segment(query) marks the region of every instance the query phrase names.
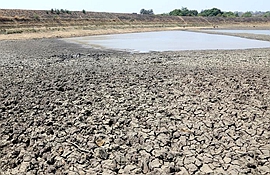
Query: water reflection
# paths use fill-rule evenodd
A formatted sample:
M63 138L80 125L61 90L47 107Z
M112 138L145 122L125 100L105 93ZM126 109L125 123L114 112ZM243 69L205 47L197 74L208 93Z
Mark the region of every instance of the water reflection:
M210 30L212 31L226 33L243 33L254 34L269 35L270 35L270 30L226 30L220 29L222 30Z
M142 52L157 51L167 51L190 50L209 50L220 49L224 50L231 49L238 49L261 48L270 47L270 42L247 39L237 37L222 35L209 34L193 32L183 31L163 31L161 32L151 32L137 33L121 34L107 35L93 36L81 37L65 39L67 41L78 43L88 47L100 48L107 49L112 49L130 51Z

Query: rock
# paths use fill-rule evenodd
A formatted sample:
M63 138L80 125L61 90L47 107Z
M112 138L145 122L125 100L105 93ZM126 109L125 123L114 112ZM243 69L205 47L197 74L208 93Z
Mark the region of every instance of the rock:
M149 167L152 171L152 169L161 167L161 164L159 159L154 159L153 161L149 163Z
M240 166L236 165L229 165L229 166L227 170L228 173L231 174L238 174L241 170Z
M103 148L99 148L98 151L98 157L105 160L108 159L109 155L105 149Z
M207 173L205 174L209 173L212 173L213 171L209 166L208 164L203 164L201 168L200 167L200 171L202 171L202 173Z
M27 154L23 156L23 161L26 162L30 162L32 160L32 156L31 155L27 155Z
M226 164L229 164L231 162L231 158L227 157L226 157L223 159Z
M191 173L189 174L193 174L196 170L197 172L198 168L195 164L191 163L192 164L185 165L185 167L188 171L189 172Z
M201 167L203 165L202 161L201 161L197 159L196 158L195 164L197 167Z
M115 159L118 165L123 166L121 165L126 165L127 164L127 160L125 156L126 155L121 155L117 154L119 155L115 155Z
M191 164L196 162L194 161L198 160L193 156L188 156L190 157L185 157L184 162L184 164Z
M98 144L96 145L100 147L104 145L105 141L103 139L99 138L95 140L95 143Z
M185 167L181 167L180 170L181 171L176 174L185 175L190 175L192 173L189 173L187 169Z
M260 166L259 165L258 170L260 173L260 174L265 175L266 174L270 174L270 168L267 166Z
M204 154L203 158L203 162L207 164L210 163L214 162L213 161L212 155L207 153L205 154Z
M79 170L78 173L80 175L86 175L86 172L82 170Z
M270 150L263 149L260 151L263 153L258 156L260 159L266 159L270 158Z
M128 165L126 166L125 166L124 170L124 174L132 174L132 171L138 167L134 165Z
M245 168L241 169L240 173L244 174L248 174L252 173L252 170L249 168Z
M55 159L56 163L55 161L55 166L57 169L65 165L65 161L62 157L58 156L56 156Z
M172 162L173 161L175 156L173 155L175 154L169 153L168 153L165 160L169 162Z
M247 163L247 167L252 169L256 169L258 167L253 163Z
M177 131L173 133L173 138L176 139L180 138L181 134L181 132L179 131Z
M160 149L154 149L152 152L152 153L156 158L163 159L166 157L166 153L169 151L163 148Z
M145 159L142 163L142 171L145 175L146 174L151 170L149 170L148 161L146 160Z
M111 160L106 160L102 161L102 169L113 170L115 170L117 166L115 161Z
M187 137L185 136L180 136L179 141L180 144L184 146L187 144Z
M20 167L19 171L22 172L26 172L26 171L30 164L29 162L22 162L20 166Z

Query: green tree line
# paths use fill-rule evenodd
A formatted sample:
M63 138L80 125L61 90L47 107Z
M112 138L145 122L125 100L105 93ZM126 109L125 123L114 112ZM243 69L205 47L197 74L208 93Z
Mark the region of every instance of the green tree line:
M168 13L167 15L174 16L197 16L212 17L216 16L221 17L246 17L259 16L270 17L270 11L266 12L260 12L260 14L259 15L255 13L248 11L250 12L238 13L240 12L235 12L227 11L229 12L223 11L219 10L221 9L215 8L202 10L200 13L196 10L190 10L186 7L182 7L181 9L176 9Z
M170 12L169 13L170 16L206 16L211 17L215 16L226 17L237 17L239 16L238 13L230 12L222 12L220 9L216 8L209 9L203 10L200 13L196 10L189 10L188 8L184 7L181 9L176 9Z

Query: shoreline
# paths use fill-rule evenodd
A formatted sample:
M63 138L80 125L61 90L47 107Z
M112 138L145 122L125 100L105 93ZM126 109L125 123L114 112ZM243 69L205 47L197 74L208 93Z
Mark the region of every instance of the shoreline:
M221 30L224 29L228 29L235 30L233 29L260 30L269 30L269 26L259 25L254 28L254 26L248 26L236 25L232 26L228 25L220 26L218 28L213 28L213 26L197 27L180 27L172 26L166 27L158 26L106 26L95 28L87 29L90 27L85 26L61 27L57 28L53 28L49 30L45 28L29 29L31 28L21 29L13 29L16 30L24 30L29 32L16 33L16 31L12 34L0 34L0 40L22 40L27 39L56 38L67 38L87 36L98 35L120 34L129 33L147 32L162 31L178 30L199 32L213 34L227 35L246 38L259 40L270 41L270 37L265 37L265 35L242 34L225 33L210 31L213 29ZM209 29L209 31L201 31L206 29Z
M139 28L134 27L130 28L129 27L125 28L115 28L117 29L111 28L107 28L103 29L101 28L89 30L80 29L76 29L72 27L67 29L63 28L63 30L61 31L51 31L32 33L22 33L16 34L18 33L12 34L0 34L0 40L16 40L31 39L52 38L65 38L78 37L96 35L120 34L127 33L147 32L154 31L178 30L182 28L178 27L157 27L151 28L153 27Z
M270 41L270 35L258 34L242 33L233 33L219 32L208 30L210 31L198 30L190 30L190 31L203 33L219 35L224 35L237 37L249 39L264 41ZM258 30L256 29L249 29L252 30ZM218 29L221 30L223 29ZM229 30L231 30L230 28ZM248 30L247 28L246 30Z

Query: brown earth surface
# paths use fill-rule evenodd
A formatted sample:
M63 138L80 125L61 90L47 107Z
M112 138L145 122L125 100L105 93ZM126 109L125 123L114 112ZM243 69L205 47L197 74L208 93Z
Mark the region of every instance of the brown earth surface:
M72 11L71 14L61 12L59 15L50 11L40 10L22 10L0 9L0 39L4 40L11 39L49 38L68 37L104 34L118 33L137 32L150 31L179 29L183 30L201 28L211 28L215 27L222 28L255 28L270 29L270 18L261 17L243 18L233 18L211 17L180 17L172 16L150 15L116 13L94 12L88 12L84 13L79 11Z
M270 49L233 50L161 52L140 54L89 49L55 39L37 39L35 40L22 40L0 41L0 174L146 174L270 174Z
M54 38L95 34L132 32L142 30L157 30L194 27L201 21L200 27L214 28L212 26L235 28L268 28L268 18L236 18L227 23L224 18L189 18L146 16L134 14L89 13L73 12L71 17L67 14L53 15L43 11L0 10L1 30L0 53L0 175L21 174L167 174L270 174L270 49L226 50L132 53L86 48L56 39L8 40L17 39L50 37ZM263 40L270 40L265 35L237 34L237 36ZM156 22L148 24L148 20ZM119 19L124 23L119 25ZM58 19L51 19L54 15Z

